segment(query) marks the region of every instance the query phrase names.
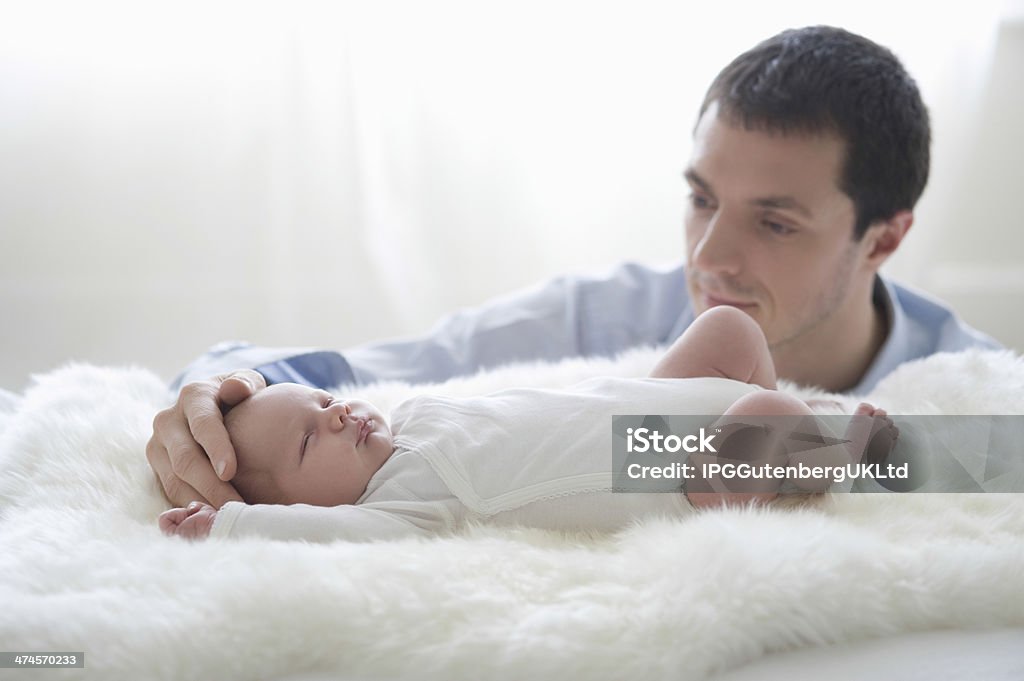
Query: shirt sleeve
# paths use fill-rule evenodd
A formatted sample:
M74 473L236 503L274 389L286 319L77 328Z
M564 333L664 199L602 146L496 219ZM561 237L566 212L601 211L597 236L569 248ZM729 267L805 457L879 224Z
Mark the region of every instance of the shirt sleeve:
M495 299L481 306L463 309L445 318L424 335L362 345L341 352L321 350L259 348L245 344L229 344L215 348L192 364L172 386L175 390L185 382L240 368L256 368L271 382L290 381L327 389L343 383L366 384L381 380L398 380L413 383L437 382L518 361L555 361L574 356L611 356L637 345L658 345L674 339L692 318L682 265L661 268L627 262L603 274L592 276L564 276L534 287Z
M364 345L344 353L358 384L380 380L400 380L414 383L435 382L518 361L554 361L577 356L611 356L637 345L654 345L666 342L688 305L682 266L660 269L628 262L600 276L562 276L544 284L496 299L480 307L464 309L440 321L430 332L421 337Z
M350 505L327 507L298 504L286 506L280 505L249 505L238 502L228 502L218 512L209 536L238 538L251 537L281 540L302 540L320 543L339 541L365 542L419 536L430 536L446 526L440 519L431 518L432 522L418 523L414 514L409 516L381 509Z

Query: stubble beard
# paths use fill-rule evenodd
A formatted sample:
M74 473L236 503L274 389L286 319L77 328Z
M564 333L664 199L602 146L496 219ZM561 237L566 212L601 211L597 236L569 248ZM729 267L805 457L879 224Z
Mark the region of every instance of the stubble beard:
M776 340L766 338L769 349L773 352L777 350L785 350L805 337L817 330L834 316L847 299L852 284L851 275L855 265L858 243L851 241L839 261L836 276L831 279L832 285L817 296L812 302L812 313L797 320L796 325L783 338ZM687 259L686 268L689 289L688 293L692 298L695 288L703 293L707 291L694 271L691 264ZM752 291L729 281L727 288L730 295L749 298Z
M770 351L784 350L816 331L835 316L847 299L852 284L851 277L855 262L857 243L851 243L841 258L836 276L832 279L833 285L815 298L813 302L812 313L799 320L794 329L781 339L773 341L770 338L768 343Z

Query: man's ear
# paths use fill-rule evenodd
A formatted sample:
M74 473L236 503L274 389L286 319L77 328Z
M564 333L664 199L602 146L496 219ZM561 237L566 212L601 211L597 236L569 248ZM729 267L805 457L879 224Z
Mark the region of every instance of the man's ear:
M876 222L869 227L864 237L867 251L866 262L876 270L895 252L911 228L914 218L912 211L904 210L896 213L887 220Z

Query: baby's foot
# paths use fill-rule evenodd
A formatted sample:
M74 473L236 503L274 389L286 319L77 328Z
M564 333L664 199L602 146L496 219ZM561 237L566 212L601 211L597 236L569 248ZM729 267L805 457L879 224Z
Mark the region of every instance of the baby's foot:
M886 411L863 401L857 407L846 431L845 438L850 441L847 446L854 463L861 462L872 464L881 464L885 462L894 448L899 435L899 429L888 416Z

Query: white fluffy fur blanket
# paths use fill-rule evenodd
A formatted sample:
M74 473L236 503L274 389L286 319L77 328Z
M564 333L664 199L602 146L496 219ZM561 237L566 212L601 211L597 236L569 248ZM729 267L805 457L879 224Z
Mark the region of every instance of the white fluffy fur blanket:
M673 521L647 522L612 536L596 537L478 528L462 537L387 543L316 545L252 540L192 543L161 536L155 518L167 505L143 456L154 413L170 399L161 381L148 371L72 365L39 377L7 420L0 439L0 637L5 650L86 652L86 669L70 673L79 679L254 679L320 673L336 678L538 679L699 679L777 650L941 628L1024 627L1024 495L836 495L818 508L715 511ZM905 366L880 385L872 397L894 413L1024 413L1024 361L1008 353L970 353L938 356ZM570 361L554 366L518 366L423 389L389 383L359 391L386 409L419 390L470 395L513 385L566 385L595 374L643 375L658 354L645 349L611 361ZM37 670L32 678L63 678L69 673Z

